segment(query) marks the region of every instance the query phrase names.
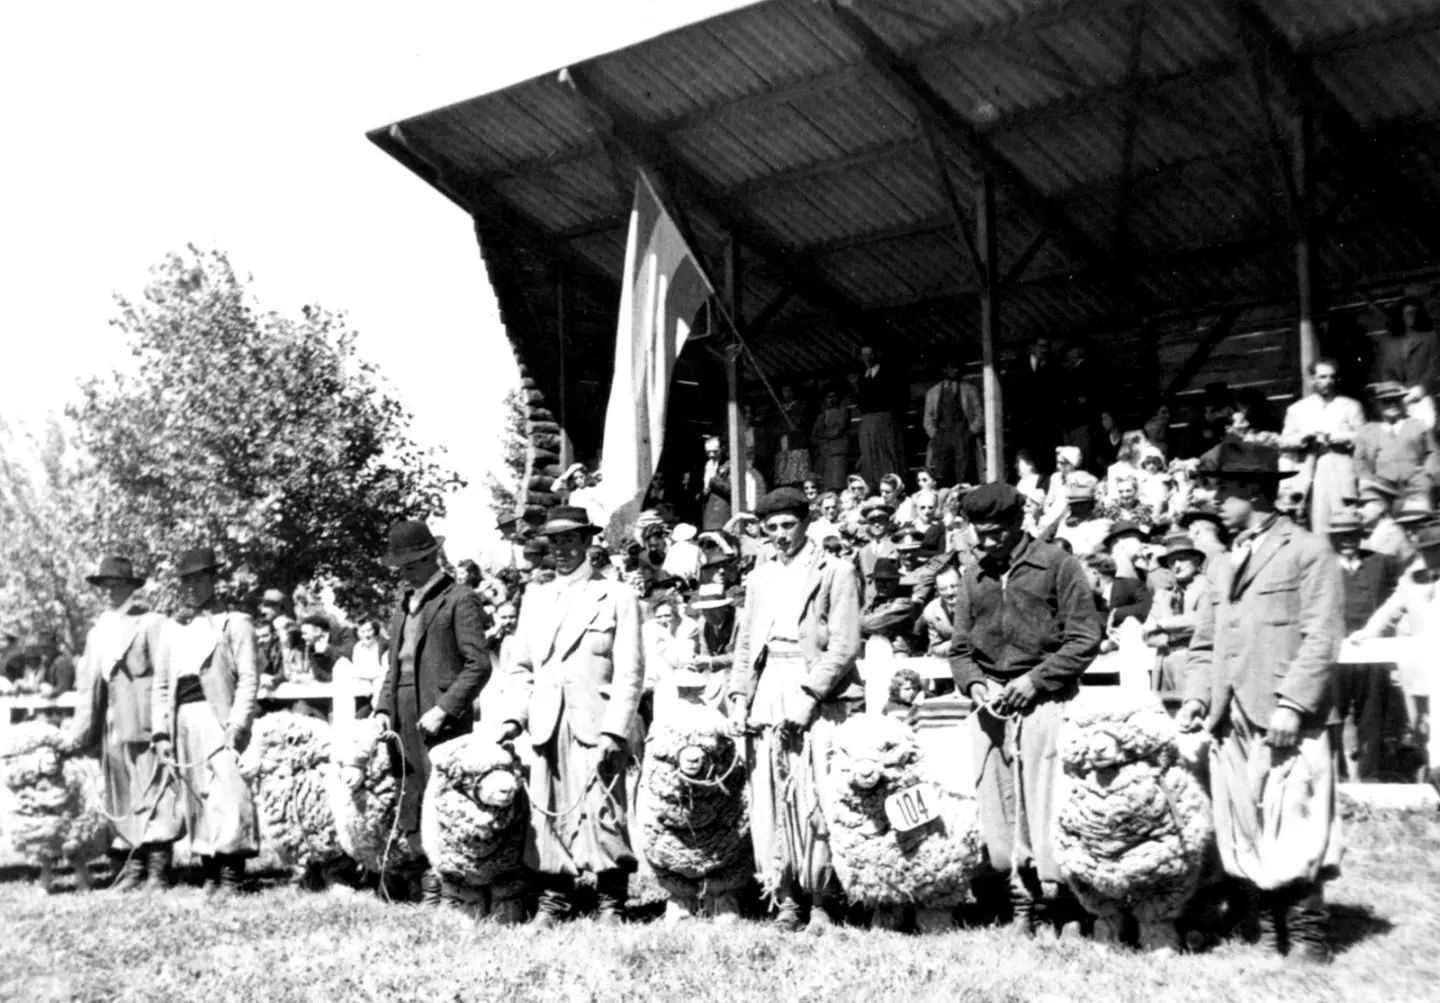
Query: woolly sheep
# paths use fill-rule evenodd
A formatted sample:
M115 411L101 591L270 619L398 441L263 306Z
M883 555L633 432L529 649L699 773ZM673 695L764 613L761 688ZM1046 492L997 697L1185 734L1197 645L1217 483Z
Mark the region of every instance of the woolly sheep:
M335 771L331 759L331 726L313 717L282 711L256 718L249 742L240 760L240 770L253 792L262 841L274 851L282 863L305 875L318 875L323 867L345 855L339 841L329 793L329 776Z
M744 753L729 734L724 716L704 705L675 702L662 720L658 717L647 738L636 808L642 853L667 897L666 918L671 922L699 913L726 918L738 915L738 892L749 880L753 866L745 792Z
M396 826L401 797L400 761L395 740L386 738L383 727L375 717L354 720L335 730L331 745L333 770L327 774L330 790L330 802L340 848L369 872L383 874L413 861L417 854L408 841L398 834Z
M67 755L62 731L46 722L32 721L11 726L0 749L0 819L0 827L13 853L40 867L42 886L48 893L52 888L54 865L67 862L74 870L78 887L89 888L88 862L107 851L111 831L103 809L103 782L98 761Z
M430 776L421 805L420 840L430 865L443 881L447 894L471 902L478 914L508 923L522 919L520 896L524 889L523 853L528 814L519 759L509 746L497 744L486 735L470 734L443 743L430 750Z
M971 882L984 857L975 802L943 787L930 773L914 731L901 720L872 713L850 718L836 730L821 798L835 869L850 900L876 909L876 925L898 928L907 909L914 907L918 929L928 932L953 927L953 910L969 898ZM883 806L888 796L927 783L938 802L934 819L905 833L893 829Z
M1055 850L1062 877L1086 909L1097 917L1096 937L1104 942L1118 939L1126 912L1136 917L1142 948L1177 949L1175 922L1199 885L1213 832L1210 805L1202 785L1181 757L1177 728L1154 693L1132 693L1088 705L1076 703L1061 731L1058 748L1066 778L1055 830Z

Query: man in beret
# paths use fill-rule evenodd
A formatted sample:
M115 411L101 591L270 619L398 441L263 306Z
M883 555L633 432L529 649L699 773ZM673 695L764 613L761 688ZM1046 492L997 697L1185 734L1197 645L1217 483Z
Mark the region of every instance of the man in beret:
M778 904L777 925L787 931L799 928L802 908L811 904L810 929L819 933L831 924L822 899L835 888L828 844L819 824L819 791L834 729L864 692L856 667L860 643L860 585L853 562L830 554L807 536L810 507L801 491L783 487L763 496L756 510L775 550L773 558L757 566L747 584L735 654L726 689L727 715L735 735L751 735L748 749L751 829L761 887Z
M1210 770L1218 850L1226 873L1250 883L1259 891L1262 944L1269 950L1310 962L1329 959L1322 881L1338 873L1340 843L1335 825L1335 772L1327 729L1333 721L1333 668L1344 619L1342 580L1336 555L1324 539L1304 531L1274 509L1282 478L1274 449L1229 440L1219 448L1214 472L1222 517L1234 537L1229 561L1210 564L1210 600L1201 605L1190 647L1184 700L1176 719L1183 731L1211 730Z
M444 741L472 732L474 701L492 673L485 635L486 618L482 602L476 592L448 575L440 560L444 537L435 537L422 519L396 522L389 530L388 548L381 561L396 570L405 587L391 622L387 670L377 700L375 717L398 735L405 760L405 786L398 819L399 830L418 850L421 803L429 772L429 750ZM421 877L422 899L426 905L454 904L456 895L433 869L426 869Z
M1036 930L1039 904L1058 895L1060 881L1051 835L1059 770L1055 743L1067 703L1077 694L1079 678L1100 649L1101 622L1083 565L1058 546L1033 539L1022 531L1023 498L1013 486L992 482L966 495L962 508L976 535L976 568L961 577L954 608L950 661L958 692L970 696L978 709L966 721L980 769L977 787L981 831L992 868L1007 876L1016 926L1029 935Z

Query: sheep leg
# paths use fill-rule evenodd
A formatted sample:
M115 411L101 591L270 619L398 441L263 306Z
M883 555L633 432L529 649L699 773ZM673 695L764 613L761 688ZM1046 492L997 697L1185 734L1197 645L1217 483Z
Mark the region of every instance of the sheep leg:
M92 879L87 862L81 861L76 861L72 864L75 877L77 890L84 892L88 892L92 890Z
M1122 940L1123 934L1124 916L1117 910L1107 908L1104 912L1096 914L1093 932L1094 941L1101 944L1119 944Z
M902 928L904 921L904 908L899 906L880 906L875 908L873 915L872 924L874 928L878 929L895 931Z
M42 860L39 865L40 870L39 879L39 884L41 889L44 894L49 895L54 893L54 875L53 864L48 860Z
M916 916L916 924L918 932L925 934L943 933L955 929L954 913L952 909L938 908L922 908L917 909Z
M665 925L675 925L694 917L696 909L696 899L692 896L673 893L667 898L664 919Z
M730 923L737 921L739 917L739 901L738 894L734 892L725 892L707 896L704 906L704 913L719 922Z
M1139 944L1142 950L1158 952L1175 953L1180 950L1180 942L1177 928L1173 920L1163 919L1140 919L1138 924Z

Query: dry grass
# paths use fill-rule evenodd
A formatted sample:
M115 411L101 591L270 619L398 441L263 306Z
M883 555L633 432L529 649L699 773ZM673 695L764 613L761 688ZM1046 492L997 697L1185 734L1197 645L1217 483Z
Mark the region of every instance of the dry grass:
M0 884L0 913L8 919L0 946L0 999L160 1000L543 999L584 1000L686 999L899 1000L1263 1001L1288 999L1425 1000L1440 994L1440 815L1376 815L1348 822L1346 876L1331 886L1339 955L1325 971L1276 966L1251 945L1230 942L1203 954L1162 959L1128 951L1105 952L1084 940L1021 940L1000 929L973 929L942 936L919 937L848 928L821 939L777 934L762 924L745 922L729 927L698 923L673 930L652 922L605 930L584 919L547 933L477 925L459 916L382 903L369 894L342 890L312 896L279 887L211 909L193 887L161 897L61 894L47 898L21 879Z

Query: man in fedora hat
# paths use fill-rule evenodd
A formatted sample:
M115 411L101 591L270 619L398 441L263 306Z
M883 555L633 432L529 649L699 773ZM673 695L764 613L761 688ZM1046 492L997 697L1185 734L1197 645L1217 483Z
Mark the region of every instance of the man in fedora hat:
M991 868L1006 882L1017 928L1027 935L1036 932L1039 904L1060 894L1060 877L1051 832L1060 773L1056 751L1058 734L1068 703L1077 695L1079 678L1100 649L1101 624L1092 589L1080 561L1059 547L1027 536L1022 530L1023 500L1016 489L1001 482L982 486L966 496L962 507L976 534L976 566L962 575L954 607L950 661L957 692L971 698L978 710L966 722L979 771L976 790L981 837L987 846Z
M1361 545L1362 549L1396 558L1404 565L1414 557L1414 550L1403 530L1393 517L1393 510L1400 494L1393 486L1381 481L1361 479L1355 496L1346 502L1357 509L1364 533Z
M248 615L226 611L215 593L221 567L212 548L196 548L180 553L174 572L179 584L180 612L165 624L160 636L152 696L151 722L156 755L175 769L179 784L180 810L194 855L200 857L206 890L230 895L239 891L247 858L258 854L258 825L251 792L239 770L239 754L247 744L256 709L258 673L254 628Z
M1382 382L1371 387L1371 395L1380 418L1363 426L1356 439L1355 454L1358 475L1366 479L1383 481L1396 486L1402 495L1414 494L1428 496L1433 485L1427 468L1432 446L1431 431L1424 423L1406 414L1405 388L1395 382Z
M625 583L600 579L586 558L589 541L599 531L582 508L559 505L539 530L548 540L556 565L556 581L529 589L521 609L513 659L505 666L503 718L499 737L509 740L527 728L536 758L531 774L532 826L524 857L542 884L536 925L551 926L574 911L574 889L579 880L593 880L597 889L599 919L605 923L620 923L628 891L628 875L637 867L627 828L626 762L638 736L638 716L644 677L638 596Z
M1412 538L1418 554L1403 571L1393 593L1361 629L1351 634L1346 641L1356 643L1393 633L1403 633L1412 638L1412 657L1398 665L1400 682L1405 696L1412 734L1419 736L1428 734L1428 763L1424 777L1440 791L1440 741L1437 737L1433 711L1440 688L1440 660L1433 655L1440 643L1440 518L1416 525Z
M435 745L473 730L473 703L492 673L486 642L486 616L480 596L448 574L441 562L442 537L435 537L424 520L403 520L392 525L382 562L395 570L405 585L392 619L387 664L376 707L376 717L399 736L405 763L405 785L397 825L418 851L421 803L429 774L429 750ZM426 905L454 904L456 895L433 869L426 868L421 878L422 899Z
M1335 825L1335 774L1327 729L1333 719L1333 666L1343 615L1342 581L1336 556L1323 539L1304 531L1274 510L1283 473L1274 450L1251 443L1227 442L1219 449L1214 470L1222 515L1235 538L1230 561L1210 569L1211 600L1202 606L1189 652L1184 701L1176 721L1186 731L1208 728L1212 732L1211 771L1217 842L1225 871L1260 890L1262 942L1268 949L1312 962L1329 958L1322 882L1339 872L1340 843Z
M1160 559L1161 566L1169 571L1172 584L1155 592L1144 630L1146 644L1156 649L1158 658L1153 679L1156 690L1167 693L1182 692L1188 661L1188 647L1198 620L1200 606L1208 600L1208 579L1200 573L1206 564L1206 556L1197 546L1192 536L1176 534L1165 539L1165 553Z
M151 698L156 662L166 618L148 610L135 594L146 579L136 573L129 558L107 556L86 580L102 594L107 606L88 633L79 670L79 698L66 740L70 748L98 753L105 784L105 807L115 831L110 853L118 862L115 891L133 891L145 884L158 891L168 884L172 846L182 832L175 785L161 782L161 765L154 753Z
M1339 762L1349 780L1376 780L1380 774L1383 742L1403 732L1404 714L1403 702L1391 686L1391 667L1387 664L1342 663L1336 666L1336 713L1341 725L1332 736L1332 744L1344 752ZM1334 513L1328 534L1331 546L1336 552L1341 570L1344 601L1344 630L1347 637L1361 630L1394 591L1405 566L1397 558L1370 552L1362 548L1363 524L1359 514L1351 508Z
M830 925L821 899L835 887L827 840L815 821L819 815L819 790L834 730L864 693L855 664L860 644L860 585L853 561L832 555L807 536L810 507L800 490L784 487L765 494L756 509L775 555L755 568L748 581L733 665L726 687L727 716L736 735L751 735L748 752L751 828L760 884L778 906L776 925L787 931L799 928L802 907L813 903L809 925L818 933Z
M702 565L698 586L689 606L697 617L684 620L679 635L688 645L689 651L670 678L680 699L704 705L723 712L725 679L732 665L739 624L736 609L737 600L744 592L737 586L727 586L727 564L723 559ZM657 698L657 717L661 711Z

